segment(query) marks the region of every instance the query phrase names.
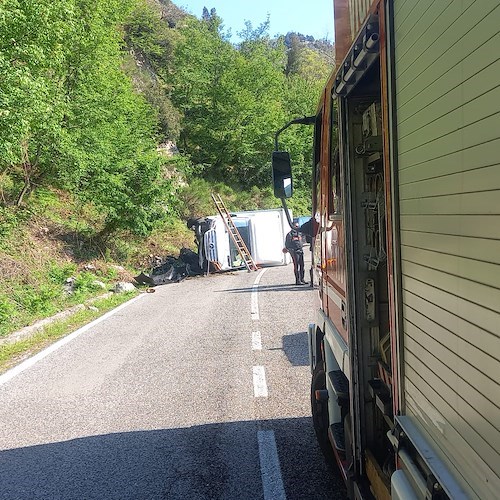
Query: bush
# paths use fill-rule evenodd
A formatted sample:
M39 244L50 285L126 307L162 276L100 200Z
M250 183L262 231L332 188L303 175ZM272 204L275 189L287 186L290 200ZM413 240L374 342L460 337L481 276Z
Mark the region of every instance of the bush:
M22 309L31 314L38 315L49 315L55 311L54 300L61 296L60 287L48 284L43 284L38 287L30 286L26 286L14 292L14 299L17 303L19 308Z
M0 334L4 333L2 326L6 324L11 318L15 313L16 308L12 303L7 296L2 294L0 297Z
M259 188L254 186L249 190L237 190L223 183L216 183L214 184L202 179L193 179L189 185L181 189L179 197L180 197L182 209L179 210L181 217L186 220L191 217L195 218L210 215L215 215L217 210L211 197L212 192L220 195L228 210L233 211L243 211L256 210L281 207L280 201L275 198L270 187L266 188Z
M67 278L68 278L75 274L77 268L76 264L72 263L64 263L62 264L55 264L50 267L48 274L50 281L56 284L64 284Z
M96 279L95 275L89 272L85 271L77 276L74 284L74 288L75 294L80 295L84 295L99 289L100 287L96 283Z
M54 190L49 189L45 187L41 187L36 190L32 196L32 201L31 205L36 207L37 211L44 214L47 208L53 208L55 207L60 208L64 206L64 204L60 198Z
M211 198L213 187L210 183L202 179L195 179L187 186L182 189L179 196L181 202L180 205L180 216L185 220L191 217L202 217L215 213L216 209Z
M109 266L103 271L98 271L98 276L100 276L107 280L112 281L117 279L119 274L117 269L115 267Z
M4 207L0 206L0 241L5 240L26 220L29 218L29 213L28 211L11 207Z

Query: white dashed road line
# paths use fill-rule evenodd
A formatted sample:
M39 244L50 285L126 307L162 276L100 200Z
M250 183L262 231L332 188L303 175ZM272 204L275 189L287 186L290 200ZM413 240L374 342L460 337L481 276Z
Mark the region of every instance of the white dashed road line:
M282 478L281 469L275 439L274 431L270 430L258 430L257 434L261 475L264 496L264 500L286 500L286 496ZM264 366L253 366L253 376L254 394L255 398L268 398L268 391ZM263 269L256 278L252 288L251 301L251 316L252 320L256 321L260 320L260 316L258 302L258 290L260 280L266 269ZM252 351L262 351L262 337L260 331L252 331Z
M268 397L268 390L266 381L265 370L263 366L253 366L253 374L254 396L257 397Z
M262 430L257 432L258 443L259 447L259 454L261 474L264 496L264 500L286 500L286 496L282 478L275 438L274 431L270 430Z
M252 333L252 350L262 350L262 342L261 335L260 331L255 331L253 332Z

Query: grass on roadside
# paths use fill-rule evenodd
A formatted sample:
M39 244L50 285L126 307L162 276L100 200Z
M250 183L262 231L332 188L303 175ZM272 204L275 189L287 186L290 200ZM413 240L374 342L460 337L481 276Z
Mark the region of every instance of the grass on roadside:
M133 282L133 277L143 271L148 272L157 259L170 255L177 256L183 246L194 248L194 235L183 220L173 217L160 225L147 237L121 231L101 239L102 221L92 204L83 206L79 201L64 191L41 189L36 190L23 207L2 207L0 202L0 340L11 333L101 294L105 290L111 290L118 281Z
M68 318L46 326L41 330L29 338L10 344L0 345L0 373L4 372L19 363L35 354L54 342L96 319L112 309L129 300L137 294L137 292L131 292L122 294L114 294L109 297L94 301L91 306L96 309L85 309L77 312Z

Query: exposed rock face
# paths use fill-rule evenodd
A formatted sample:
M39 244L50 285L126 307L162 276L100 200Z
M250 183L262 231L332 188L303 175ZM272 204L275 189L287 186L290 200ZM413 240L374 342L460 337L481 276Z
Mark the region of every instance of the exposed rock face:
M169 0L150 0L150 4L151 3L155 4L161 12L162 19L164 19L168 24L171 29L176 26L178 22L182 20L187 14L185 11L178 7Z
M162 154L167 157L172 157L180 153L174 141L166 141L165 142L159 145L158 144L157 151L161 154Z

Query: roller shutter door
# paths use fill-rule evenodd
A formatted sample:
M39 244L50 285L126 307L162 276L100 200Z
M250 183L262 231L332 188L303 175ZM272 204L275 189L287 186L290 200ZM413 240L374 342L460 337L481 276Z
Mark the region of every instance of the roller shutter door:
M498 0L394 0L395 74L402 281L404 410L428 437L466 490L480 498L497 498L500 490L500 113L500 5Z

